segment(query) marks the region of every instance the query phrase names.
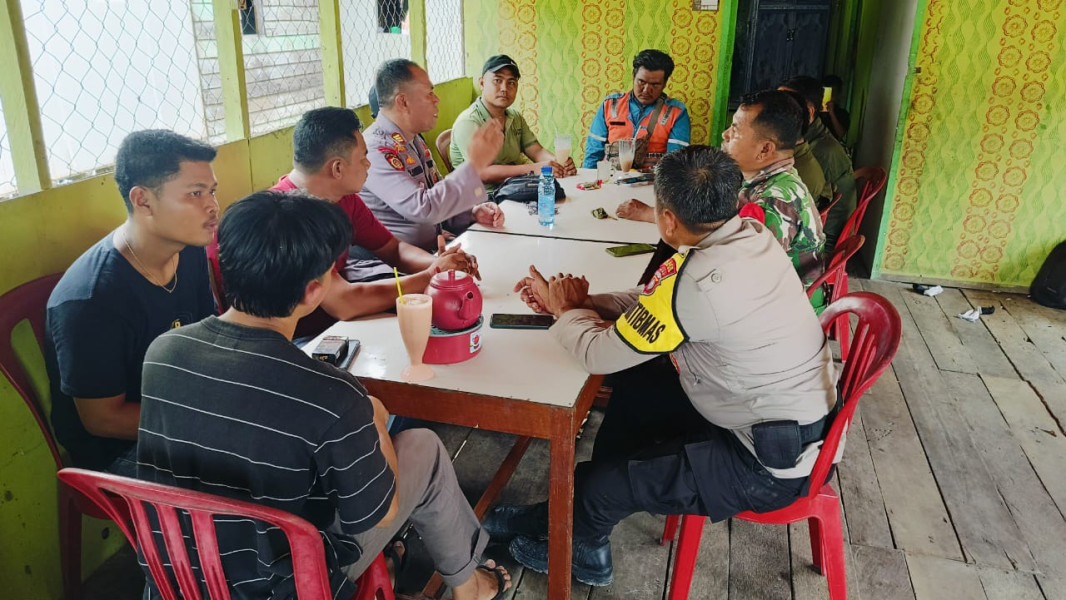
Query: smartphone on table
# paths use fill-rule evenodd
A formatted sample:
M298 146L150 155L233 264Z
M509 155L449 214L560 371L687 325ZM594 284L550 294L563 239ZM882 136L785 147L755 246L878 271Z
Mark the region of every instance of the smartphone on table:
M645 243L634 243L626 245L610 247L606 248L606 251L613 256L618 257L623 257L642 254L651 253L655 251L656 247L653 245Z
M343 336L325 336L314 349L311 355L314 359L330 363L345 371L349 367L360 347L360 341Z
M654 180L653 174L649 173L641 173L624 177L617 180L617 184L624 185L633 186L650 185Z
M493 313L490 319L490 327L501 329L549 329L554 322L554 317L551 315L537 314L509 314Z

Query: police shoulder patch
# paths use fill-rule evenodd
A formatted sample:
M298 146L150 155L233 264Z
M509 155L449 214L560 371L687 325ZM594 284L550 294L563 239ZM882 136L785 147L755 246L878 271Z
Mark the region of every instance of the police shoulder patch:
M381 147L377 150L383 154L389 165L396 170L400 171L404 171L405 169L403 162L392 148Z
M678 253L664 262L644 289L637 303L628 310L616 323L615 327L620 337L631 347L640 353L653 354L672 352L688 338L677 320L674 304L677 283L688 254Z

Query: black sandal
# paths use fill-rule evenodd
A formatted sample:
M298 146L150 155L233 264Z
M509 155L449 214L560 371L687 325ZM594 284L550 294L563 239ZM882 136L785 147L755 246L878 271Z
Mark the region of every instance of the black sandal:
M502 600L506 591L509 589L505 576L506 571L504 569L500 564L493 568L490 568L485 565L479 565L476 569L492 573L496 578L498 587L496 595L489 600Z

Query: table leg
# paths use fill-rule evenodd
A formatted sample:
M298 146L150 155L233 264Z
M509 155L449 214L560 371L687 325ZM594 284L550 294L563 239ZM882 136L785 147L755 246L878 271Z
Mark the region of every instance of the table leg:
M548 597L554 600L570 600L571 576L574 476L576 422L574 409L557 409L552 411L551 424L550 457L549 522L549 540Z

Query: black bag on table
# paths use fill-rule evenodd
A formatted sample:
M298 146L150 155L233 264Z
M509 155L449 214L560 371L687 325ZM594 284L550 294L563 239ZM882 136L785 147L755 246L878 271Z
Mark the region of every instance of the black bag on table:
M1066 309L1066 240L1056 246L1051 252L1038 272L1031 285L1030 290L1031 298L1039 304L1053 308Z
M493 201L498 202L506 200L528 203L537 201L540 176L536 172L507 178L497 189L493 195ZM556 201L565 198L565 191L558 182L554 180L555 194Z

